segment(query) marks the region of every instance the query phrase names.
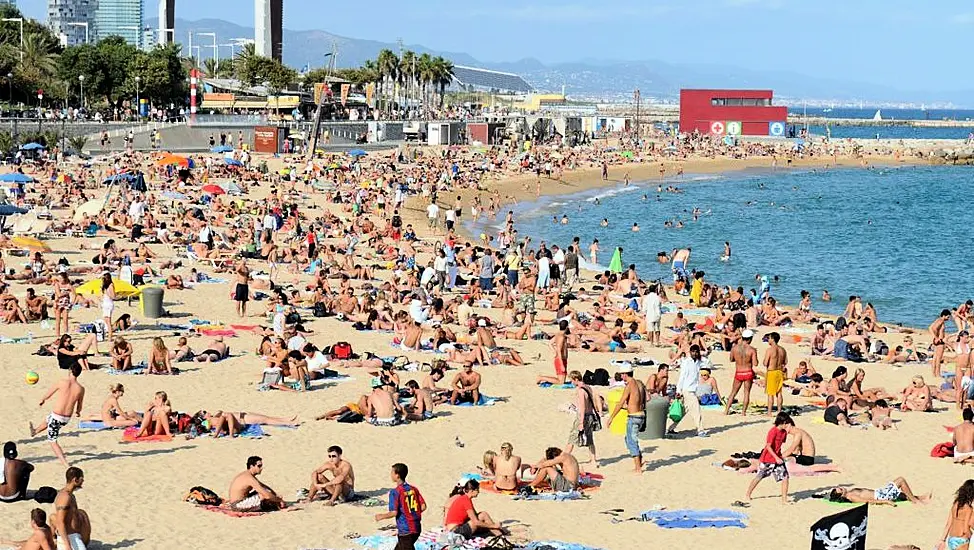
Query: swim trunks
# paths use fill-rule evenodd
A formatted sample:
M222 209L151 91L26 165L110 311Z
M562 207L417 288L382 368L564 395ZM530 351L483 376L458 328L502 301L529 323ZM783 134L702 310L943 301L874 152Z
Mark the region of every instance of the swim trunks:
M784 464L768 463L761 462L756 473L756 477L759 479L763 479L769 477L773 477L776 482L781 482L789 477L787 469Z
M86 550L87 548L80 534L76 533L72 533L67 536L67 540L65 542L65 538L58 536L56 539L56 545L58 550Z
M740 382L753 381L755 377L754 371L748 370L750 371L735 371L735 380Z
M782 390L784 378L782 370L768 370L766 376L766 394L769 396L775 396Z
M798 465L807 466L812 466L815 460L813 456L803 455L794 455L795 460Z
M897 500L902 496L902 492L893 482L889 482L883 487L875 490L875 499L878 500L893 502Z
M349 409L352 412L358 414L363 414L361 409L360 408L357 403L350 402L345 405L345 407Z
M380 419L375 417L369 418L369 423L375 426L379 426L390 427L397 426L403 423L398 417Z
M47 427L48 441L55 442L58 440L60 430L70 422L70 417L64 416L51 412L47 420Z
M557 376L563 376L567 375L567 361L563 361L561 358L556 356L554 359L554 366L555 372Z
M550 480L552 489L556 492L569 492L577 490L577 486L568 481L561 473L558 473L554 479Z
M262 500L259 494L255 493L236 503L229 505L234 510L244 512L253 512L260 511L261 509Z
M234 301L241 302L247 302L249 299L249 285L242 283L237 283L235 288L234 297Z

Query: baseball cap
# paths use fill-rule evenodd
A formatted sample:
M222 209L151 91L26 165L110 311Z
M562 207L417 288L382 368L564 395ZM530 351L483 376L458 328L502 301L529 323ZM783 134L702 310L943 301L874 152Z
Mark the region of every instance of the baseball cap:
M486 327L486 320L482 318L480 318L479 320L478 318L477 325L479 327Z
M744 329L741 334L742 338L748 339L749 338L753 338L754 334L753 330L748 329Z

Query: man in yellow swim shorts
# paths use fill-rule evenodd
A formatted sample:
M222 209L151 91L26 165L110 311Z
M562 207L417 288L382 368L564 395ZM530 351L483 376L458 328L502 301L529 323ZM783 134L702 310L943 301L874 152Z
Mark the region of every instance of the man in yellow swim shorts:
M771 408L776 405L778 413L783 411L783 396L782 392L786 366L787 366L787 353L785 349L778 345L781 336L776 332L771 332L766 336L769 347L765 354L763 364L766 369L766 375L767 413L770 417L773 413Z

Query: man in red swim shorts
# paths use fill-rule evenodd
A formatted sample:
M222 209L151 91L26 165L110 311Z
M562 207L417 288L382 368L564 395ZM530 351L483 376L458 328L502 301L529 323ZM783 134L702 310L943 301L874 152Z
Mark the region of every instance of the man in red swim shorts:
M725 415L729 415L731 406L739 390L743 387L744 391L743 400L743 409L742 414L746 416L750 401L750 393L755 377L754 368L758 363L756 349L751 344L754 334L750 329L744 329L741 334L741 339L738 344L731 349L730 356L735 365L735 372L732 387L725 408Z
M554 352L554 362L555 376L538 376L536 384L548 383L554 385L558 385L565 384L567 374L568 360L568 346L567 337L570 333L568 321L564 320L559 322L559 331L550 342Z

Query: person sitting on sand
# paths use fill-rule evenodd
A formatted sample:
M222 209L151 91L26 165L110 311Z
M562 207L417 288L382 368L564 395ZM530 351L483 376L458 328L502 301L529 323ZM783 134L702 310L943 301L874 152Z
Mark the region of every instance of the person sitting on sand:
M223 336L217 336L209 342L206 349L195 356L194 360L197 362L205 362L203 363L218 362L228 357L229 357L229 347L223 342Z
M31 474L34 470L34 466L23 460L17 458L18 454L16 443L8 440L3 447L3 459L2 463L3 473L3 481L0 485L0 502L9 503L26 500Z
M88 420L99 421L113 428L123 428L131 426L139 425L141 421L141 415L135 412L127 411L121 406L119 400L124 394L124 386L121 384L112 384L109 388L110 394L103 403L99 414L88 418Z
M391 386L387 386L380 378L373 378L371 382L372 391L367 398L363 414L369 423L376 426L396 426L403 423L405 415L404 411L398 401L393 395Z
M645 384L646 392L648 397L665 395L667 391L668 381L668 365L664 363L658 366L657 372L650 375L647 379Z
M515 491L519 486L524 473L530 470L530 465L522 465L522 458L513 454L513 447L511 443L506 442L501 445L500 455L491 451L485 453L481 472L494 480L494 488L499 491Z
M153 341L150 351L145 374L156 374L173 375L174 371L171 365L170 353L162 338L156 336Z
M95 346L95 353L98 353L96 334L88 334L80 345L76 347L72 345L72 338L70 334L62 334L58 342L56 354L59 368L69 370L73 364L79 364L85 370L90 370L90 366L87 360L89 350L91 346Z
M970 463L974 462L974 410L966 406L962 412L962 417L963 421L952 428L952 441L954 445L954 453L953 458L955 463Z
M176 348L170 351L170 357L171 361L176 363L193 361L195 356L193 351L188 344L188 341L186 337L179 337Z
M886 429L895 428L894 424L891 417L892 410L888 403L885 399L877 399L872 405L867 412L871 420L873 426L885 431Z
M554 492L570 492L578 489L580 480L580 469L578 461L572 454L555 447L548 447L545 452L545 459L530 466L531 473L535 473L535 479L530 483L531 487L537 488L547 482Z
M909 411L921 411L923 412L932 410L932 402L930 390L921 375L915 375L912 379L910 385L905 388L902 393L902 402L899 409L904 412Z
M263 459L258 456L250 456L246 463L246 470L238 474L231 482L226 506L233 510L243 512L253 512L279 510L285 508L285 503L282 498L278 496L274 490L257 479L263 470Z
M882 388L875 388L863 389L862 385L866 374L864 369L857 368L851 381L848 386L851 396L855 399L870 402L874 402L880 399L884 399L892 397Z
M319 492L328 498L327 505L332 506L340 502L348 502L354 498L355 477L353 468L349 461L344 459L341 447L334 445L327 448L327 461L312 472L311 483L307 491L306 501L310 502L317 498Z
M21 550L51 550L63 548L57 545L51 528L47 522L47 515L45 511L39 508L33 508L30 513L30 523L32 530L31 536L28 539L20 541L0 541L0 544L8 544Z
M75 492L83 487L84 481L84 472L78 467L69 467L65 472L65 486L57 494L54 501L55 515L52 524L56 537L56 545L59 550L85 550L90 543L91 527L90 519L86 511L78 507Z
M441 381L445 376L445 363L435 362L433 367L429 373L424 378L421 387L431 393L435 404L445 403L447 400L447 394L451 394L451 390L447 388L441 388L437 386L437 382Z
M835 487L828 492L828 500L835 502L845 502L895 506L898 501L909 501L915 504L925 504L930 501L932 494L918 496L914 494L911 488L902 476L897 478L878 489Z
M451 384L452 393L449 400L450 404L455 405L459 403L467 403L478 404L480 400L481 375L473 370L473 363L467 362L463 366L461 371L456 374Z
M812 374L816 374L816 370L805 360L800 360L798 365L792 373L792 378L795 382L802 383L810 383Z
M407 419L413 421L422 421L434 418L434 401L429 390L421 388L415 380L410 380L406 383L405 390L408 395L413 398L413 403L405 406L404 408L407 414Z
M112 368L122 372L132 368L132 359L133 349L130 343L125 340L123 336L117 336L111 350Z
M783 452L783 458L787 460L793 460L798 464L804 466L811 466L815 461L816 450L814 441L808 432L796 426L791 426L787 432L787 438L791 441L791 445Z
M480 485L478 481L471 479L464 479L453 488L445 507L444 528L445 532L458 534L467 540L487 534L497 536L505 535L505 531L499 522L495 522L487 512L476 512L472 500L480 494Z
M141 437L155 435L172 435L170 428L170 416L172 412L172 408L165 391L157 391L154 396L153 401L147 406L143 417L141 426L137 437Z

